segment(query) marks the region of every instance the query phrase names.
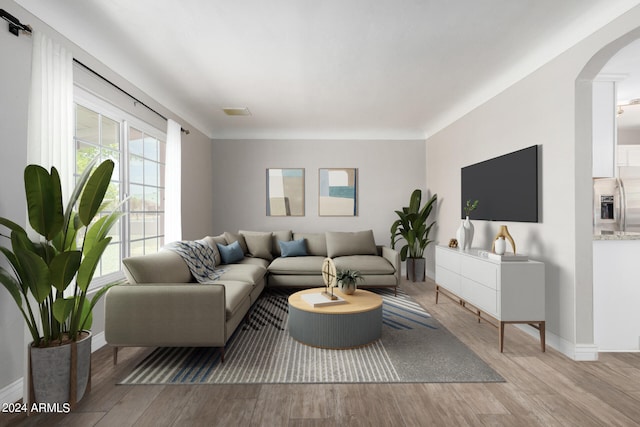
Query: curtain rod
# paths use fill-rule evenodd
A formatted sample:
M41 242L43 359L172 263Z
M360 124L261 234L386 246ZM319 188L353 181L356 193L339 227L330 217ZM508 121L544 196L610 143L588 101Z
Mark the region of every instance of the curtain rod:
M105 77L97 72L78 60L74 58L73 59L74 62L96 76L112 86L132 99L137 103L140 104L160 117L165 120L169 119L154 109L117 85L109 80ZM181 131L187 135L189 135L190 131L181 127Z

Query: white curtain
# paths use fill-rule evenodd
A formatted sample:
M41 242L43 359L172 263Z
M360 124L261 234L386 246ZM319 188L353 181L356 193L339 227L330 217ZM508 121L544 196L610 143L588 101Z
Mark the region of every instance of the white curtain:
M73 107L73 55L59 44L35 29L32 34L32 69L29 101L27 139L27 164L38 164L49 170L54 165L60 174L63 197L66 203L73 188L74 158L73 130L74 126ZM23 370L24 378L28 378L28 344L32 339L25 324L24 331L25 350ZM28 382L23 380L23 402L29 402Z
M181 198L181 125L170 119L167 122L166 158L165 173L165 243L182 240Z
M38 31L33 30L33 39L31 87L29 105L27 151L27 164L40 164L48 170L54 165L58 171L61 179L63 196L66 201L73 189L74 159L74 147L73 140L74 128L73 93L73 58L71 52Z

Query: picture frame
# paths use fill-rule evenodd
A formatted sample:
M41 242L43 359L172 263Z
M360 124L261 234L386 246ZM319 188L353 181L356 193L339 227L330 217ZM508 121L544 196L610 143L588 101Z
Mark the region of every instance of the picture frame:
M304 168L268 168L266 171L266 216L305 216L305 172Z
M358 216L358 211L357 195L358 173L358 168L319 168L319 185L318 212L319 216Z

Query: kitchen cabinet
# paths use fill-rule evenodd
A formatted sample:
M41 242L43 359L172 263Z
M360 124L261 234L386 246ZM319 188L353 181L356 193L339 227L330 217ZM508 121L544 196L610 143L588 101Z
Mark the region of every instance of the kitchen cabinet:
M615 177L616 131L616 83L612 81L594 81L592 95L592 133L593 155L593 177Z
M637 306L640 299L640 285L638 281L638 259L640 259L640 233L619 233L596 236L593 245L593 304L594 326L594 341L600 352L632 352L640 350L640 311Z

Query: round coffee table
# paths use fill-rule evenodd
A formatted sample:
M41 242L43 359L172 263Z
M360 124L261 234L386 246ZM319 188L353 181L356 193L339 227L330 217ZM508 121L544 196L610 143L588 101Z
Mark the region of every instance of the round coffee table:
M304 344L317 347L336 349L354 348L368 344L380 338L382 327L382 299L379 295L359 288L353 295L345 295L335 287L334 294L342 298L347 302L339 304L319 307L314 307L303 299L301 295L322 293L325 288L314 288L297 292L288 297L289 313L288 326L291 337Z

